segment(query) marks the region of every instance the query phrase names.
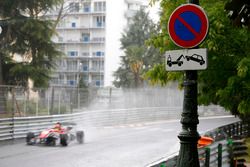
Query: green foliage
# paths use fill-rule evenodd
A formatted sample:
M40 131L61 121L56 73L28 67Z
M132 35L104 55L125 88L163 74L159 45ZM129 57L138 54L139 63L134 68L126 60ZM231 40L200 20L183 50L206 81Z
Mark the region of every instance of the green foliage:
M129 26L127 30L125 30L120 41L121 41L122 47L120 47L124 50L125 56L121 56L121 64L117 71L114 74L115 78L114 85L117 87L137 87L143 84L143 78L142 77L143 73L153 66L153 64L157 63L161 61L161 57L158 50L151 46L146 45L147 40L151 37L157 34L157 30L154 24L150 19L148 15L144 10L139 10L132 19L132 23Z
M27 86L28 77L34 81L34 86L48 86L49 77L51 71L55 66L54 61L62 54L57 49L55 44L51 40L54 33L54 24L52 21L40 19L43 14L62 2L62 0L39 0L35 1L31 0L2 0L0 3L0 24L2 28L2 32L0 35L0 53L1 57L0 64L0 75L4 75L0 78L2 83L12 85L16 85ZM22 59L22 62L13 61L13 56L18 56Z
M162 86L166 85L168 81L172 80L173 81L182 81L182 75L184 75L180 72L173 72L169 73L164 69L166 69L165 64L155 64L153 68L146 73L144 74L144 78L148 79L150 83L154 85L158 85L158 84Z
M198 100L199 104L208 105L212 103L221 105L230 111L234 114L245 117L250 114L250 75L249 77L250 71L250 33L246 26L242 28L234 27L227 15L227 13L224 9L227 1L223 0L212 0L210 1L201 1L200 5L204 8L208 16L209 22L209 33L205 41L199 46L202 48L208 48L208 69L203 71L199 71L198 76ZM163 0L161 4L162 9L160 25L161 29L160 33L155 37L151 39L150 43L161 50L163 52L167 50L173 50L177 48L170 39L167 29L168 20L170 15L176 7L184 3L184 1L177 1ZM161 83L165 84L169 81L184 78L178 73L168 72L164 71L164 65L157 65L145 75L151 79L153 83ZM171 75L176 77L170 77Z

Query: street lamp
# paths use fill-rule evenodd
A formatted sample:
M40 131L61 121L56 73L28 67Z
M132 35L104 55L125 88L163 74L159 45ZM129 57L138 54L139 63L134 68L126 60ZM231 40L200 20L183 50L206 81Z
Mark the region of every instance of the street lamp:
M197 71L195 70L185 71L184 90L184 92L183 111L181 115L182 116L181 121L182 126L182 130L179 134L178 137L180 140L180 148L177 163L177 167L200 167L198 153L197 144L200 137L199 133L197 131L197 126L199 123L198 115L197 98ZM198 5L199 5L199 0L189 0L186 2Z
M79 66L79 67L78 71L79 69L78 73L78 77L77 90L77 94L78 100L77 98L78 102L78 110L80 107L80 92L79 91L80 87L81 75L82 64L80 61Z
M80 83L81 73L82 67L82 63L80 61L78 69L78 76L77 80L78 78L78 84L77 82L78 86L79 87L80 87Z

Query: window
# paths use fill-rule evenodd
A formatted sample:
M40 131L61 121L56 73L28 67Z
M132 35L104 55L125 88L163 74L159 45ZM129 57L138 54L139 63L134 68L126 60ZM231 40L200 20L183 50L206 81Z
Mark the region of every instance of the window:
M90 12L90 3L84 3L83 6L84 6L83 9L84 12Z
M104 56L104 52L100 51L96 51L98 52L93 52L93 56Z
M59 36L58 38L58 42L63 42L63 37Z
M78 56L78 52L76 51L69 51L68 54L68 56L73 56L71 57L75 56Z
M93 75L92 78L92 84L96 86L98 86L98 87L103 85L103 81L104 77L103 75Z
M64 82L63 83L64 79L64 75L60 74L59 73L59 77L58 80L59 84L63 84Z
M79 12L79 6L80 8L79 3L75 2L71 2L69 5L69 12Z
M74 22L72 22L71 27L76 27L76 23Z
M77 71L77 61L68 61L67 64L67 70L72 71Z
M98 81L100 80L96 81L96 86L100 86L100 81Z
M96 56L101 56L101 52L99 50L97 53L96 51Z
M101 12L106 11L106 2L95 2L94 5L94 11L97 12Z
M76 85L76 79L74 75L68 75L67 78L67 84L72 86Z
M59 60L55 62L57 63L56 64L59 69L64 69L66 66L65 60Z
M83 71L88 71L88 66L86 65L83 66Z
M83 75L83 79L84 81L88 81L88 75Z
M89 67L88 66L88 62L86 61L81 62L82 64L82 70L84 71L88 71Z
M82 52L82 56L89 56L89 52Z
M93 69L95 71L100 71L104 69L104 61L99 61L101 60L97 61L93 61L92 63Z
M82 33L82 41L87 42L91 41L90 40L90 34L86 33Z
M98 16L94 19L96 19L96 26L99 27L105 27L105 16Z

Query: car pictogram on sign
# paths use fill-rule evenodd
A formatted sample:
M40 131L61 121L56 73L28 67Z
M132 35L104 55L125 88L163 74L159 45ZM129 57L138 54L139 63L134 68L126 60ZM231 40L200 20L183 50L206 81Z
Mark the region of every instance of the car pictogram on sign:
M186 56L187 61L191 60L197 62L201 65L203 65L205 62L202 56L197 54L193 54L192 56Z

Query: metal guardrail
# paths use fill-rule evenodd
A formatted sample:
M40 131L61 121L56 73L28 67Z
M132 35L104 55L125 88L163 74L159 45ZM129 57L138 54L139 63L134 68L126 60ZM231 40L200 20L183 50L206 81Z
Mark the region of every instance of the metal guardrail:
M229 141L233 138L245 137L250 135L249 124L242 123L241 121L234 123L216 128L216 129L207 132L203 135L212 137L214 139L214 143L208 146L198 149L199 154L200 166L202 167L206 167L208 166L212 167L216 166L221 167L228 167L232 161L232 160L230 156L230 152ZM146 167L175 167L177 164L178 152L176 152L176 153L170 156L157 161L150 164ZM205 152L209 150L209 153ZM206 156L209 155L209 157Z
M0 141L7 140L16 139L25 137L27 132L32 131L36 133L40 132L43 129L53 126L54 123L59 122L74 122L81 125L83 127L92 127L111 126L137 123L158 121L165 120L175 119L179 119L182 111L182 107L149 107L145 108L138 108L118 109L96 110L80 111L82 110L75 110L76 113L71 114L55 115L42 116L28 117L17 117L0 119Z
M180 117L181 107L150 107L148 108L137 108L123 109L105 110L85 111L77 113L60 115L41 116L33 117L16 117L10 118L0 119L0 141L7 140L11 140L25 137L27 133L31 131L35 133L39 133L43 129L53 126L56 122L60 122L64 123L69 122L74 122L80 124L84 127L88 127L90 126L94 127L107 126L111 126L125 124L138 123L142 122L162 120L171 119L176 119Z
M20 138L24 138L26 136L27 132L31 131L37 133L41 131L43 129L47 128L51 126L55 123L59 121L62 122L66 122L71 121L73 120L75 115L59 115L55 116L50 116L30 117L17 117L4 119L0 119L0 141L7 140L11 140Z

